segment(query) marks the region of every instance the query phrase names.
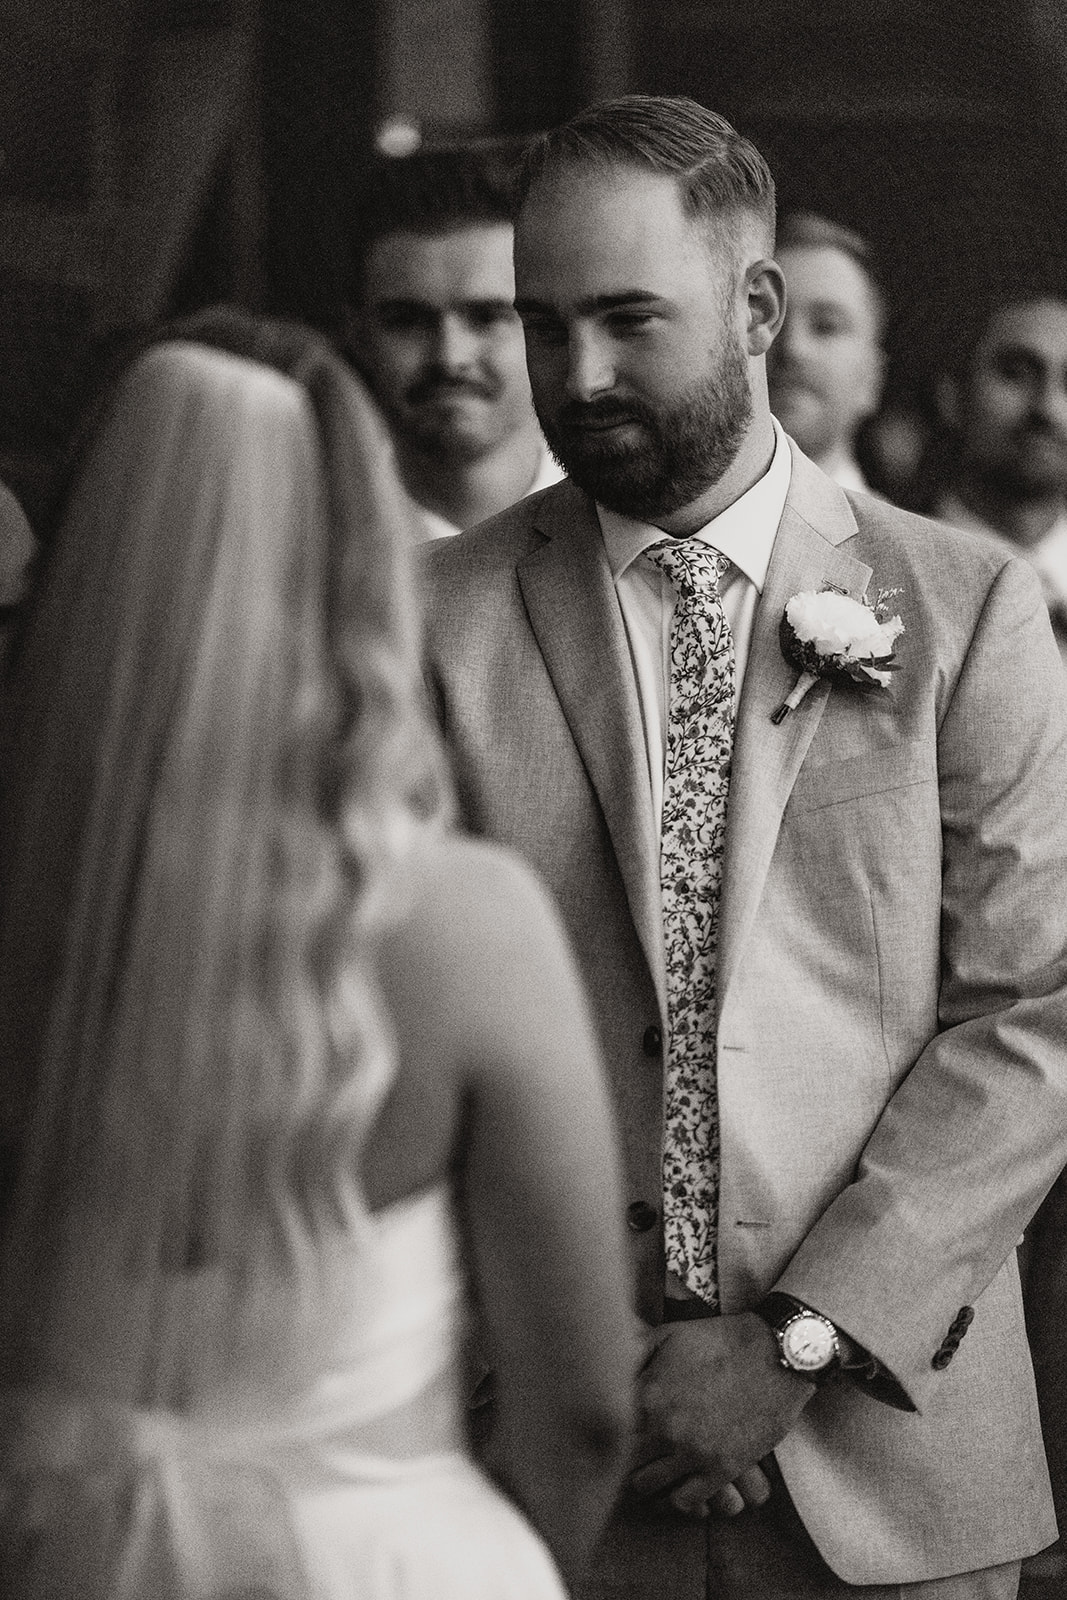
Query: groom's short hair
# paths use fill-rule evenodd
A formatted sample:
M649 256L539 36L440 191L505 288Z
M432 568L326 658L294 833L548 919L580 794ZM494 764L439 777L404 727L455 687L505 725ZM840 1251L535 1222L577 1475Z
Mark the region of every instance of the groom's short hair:
M695 218L721 222L747 212L763 223L769 249L773 248L775 220L775 183L768 165L756 147L721 116L688 97L629 95L595 105L530 140L520 165L515 191L519 210L534 187L555 173L581 167L604 170L628 166L643 167L676 178L684 210Z

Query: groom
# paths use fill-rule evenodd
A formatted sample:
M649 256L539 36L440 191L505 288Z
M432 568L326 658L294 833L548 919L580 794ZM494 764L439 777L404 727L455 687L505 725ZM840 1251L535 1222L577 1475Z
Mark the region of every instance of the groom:
M768 410L764 359L784 316L785 284L773 256L774 185L760 154L721 119L690 101L632 97L590 109L534 143L525 168L515 237L517 294L538 418L570 479L429 553L428 671L469 827L523 851L555 890L585 974L614 1088L627 1163L637 1308L646 1325L638 1457L586 1593L639 1600L850 1595L1005 1600L1017 1591L1019 1559L1056 1537L1017 1286L1015 1242L1067 1155L1067 732L1058 658L1033 574L989 546L839 489L793 447ZM849 674L821 678L783 719L774 716L799 676L779 646L779 623L793 595L835 590L872 605L882 589L904 624L888 686L864 692Z

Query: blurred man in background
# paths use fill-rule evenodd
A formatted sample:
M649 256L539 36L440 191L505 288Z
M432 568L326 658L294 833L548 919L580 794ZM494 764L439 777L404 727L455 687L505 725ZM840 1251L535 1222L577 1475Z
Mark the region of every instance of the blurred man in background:
M7 638L18 608L25 594L30 564L36 548L36 542L28 520L18 499L6 485L0 482L0 653L6 646Z
M1060 651L1067 664L1067 300L1052 294L1041 294L1004 304L991 315L964 370L943 380L940 393L942 415L957 439L957 454L952 480L935 505L936 514L957 526L1008 542L1031 562L1040 577Z
M513 153L504 145L466 145L422 150L400 158L380 158L373 171L356 220L358 237L350 295L348 349L387 414L405 487L421 509L425 538L451 535L499 511L527 493L557 481L561 474L550 458L532 408L521 325L515 313L510 183Z
M785 321L767 361L772 411L803 450L844 489L868 488L853 452L859 425L878 408L886 363L880 340L886 311L874 274L871 252L865 241L850 230L813 214L796 213L781 220L775 255L786 277L787 303Z
M939 392L940 411L955 439L955 463L950 482L935 503L936 513L949 522L1009 546L1029 560L1038 573L1061 655L1067 665L1067 299L1042 293L1003 304L992 313L963 369L942 379ZM1050 1473L1061 1529L1067 1518L1067 1387L1063 1377L1063 1317L1067 1299L1067 1180L1061 1177L1031 1224L1022 1256L1026 1312ZM1027 1596L1067 1594L1067 1548L1061 1540L1055 1549L1029 1563Z

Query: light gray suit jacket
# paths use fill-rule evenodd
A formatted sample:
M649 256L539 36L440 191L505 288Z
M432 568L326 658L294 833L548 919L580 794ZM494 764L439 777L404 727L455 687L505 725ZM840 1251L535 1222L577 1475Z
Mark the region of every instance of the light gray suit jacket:
M1019 1295L1015 1242L1067 1155L1067 704L1046 611L1029 567L974 539L836 487L795 449L792 482L757 614L736 729L720 918L718 1080L722 1150L719 1255L724 1310L746 1309L775 1286L816 1306L880 1359L914 1410L893 1409L851 1383L823 1388L775 1454L798 1511L830 1567L851 1583L913 1582L1009 1561L1056 1537ZM631 1198L659 1206L665 989L656 834L632 663L593 505L566 482L428 553L428 672L469 826L522 851L555 890L589 987L618 1104ZM822 680L780 726L770 718L796 677L779 650L778 623L792 594L833 584L856 596L892 586L905 624L892 689L871 696ZM603 1560L632 1572L649 1560L649 1595L674 1562L671 1594L703 1599L702 1528L627 1537L621 1522ZM661 1316L663 1246L658 1226L633 1235L637 1307L651 1321ZM975 1319L963 1342L949 1330L968 1305Z

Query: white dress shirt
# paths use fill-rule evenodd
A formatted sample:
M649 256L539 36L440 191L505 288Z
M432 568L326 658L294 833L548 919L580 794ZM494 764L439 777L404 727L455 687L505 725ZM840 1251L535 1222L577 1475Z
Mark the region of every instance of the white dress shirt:
M666 537L663 531L597 505L598 516L629 643L643 720L654 816L659 828L662 810L670 679L670 632L677 594L665 573L642 552ZM735 655L735 706L739 698L747 661L756 606L762 590L791 478L791 457L788 439L775 419L775 450L766 474L729 507L693 535L722 554L731 562L719 588L733 638Z
M439 513L420 505L417 509L420 524L419 537L421 542L429 542L436 539L455 536L462 530ZM541 451L535 476L523 497L549 487L561 480L564 475L545 445Z
M852 453L845 453L831 462L823 464L823 469L842 489L871 493L870 487Z

